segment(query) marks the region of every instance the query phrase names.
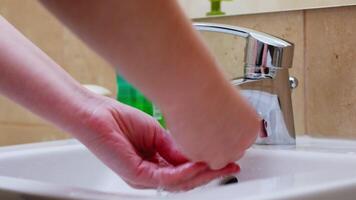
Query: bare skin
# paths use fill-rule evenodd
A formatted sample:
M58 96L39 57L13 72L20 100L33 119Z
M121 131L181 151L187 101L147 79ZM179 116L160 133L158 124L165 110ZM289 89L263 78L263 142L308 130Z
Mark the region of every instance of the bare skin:
M94 94L84 88L45 54L22 35L2 17L0 17L0 92L15 101L70 133L90 149L95 155L120 176L129 184L137 188L156 188L160 187L166 190L173 191L188 190L208 182L215 178L238 172L240 168L235 164L231 164L220 170L210 170L207 164L200 162L191 162L178 150L169 135L153 118L140 111L120 103L112 99Z
M260 125L256 114L240 95L228 82L219 70L217 63L192 27L191 23L184 15L175 0L166 0L146 1L132 0L124 3L114 0L97 1L93 0L80 0L75 3L69 0L48 0L42 1L47 7L51 11L88 44L114 66L131 82L153 101L163 111L170 131L180 148L191 160L207 162L211 168L218 169L224 167L227 163L238 160L255 139Z
M69 132L90 149L93 153L131 185L140 188L155 188L160 187L172 191L187 190L206 183L215 178L238 172L240 167L230 162L238 160L255 139L259 126L257 116L236 90L232 88L218 69L218 65L179 8L175 1L169 0L145 1L134 0L125 2L106 0L105 2L92 0L79 0L74 2L69 0L53 1L42 1L53 12L88 44L114 66L131 82L148 96L163 111L171 134L167 134L153 118L137 110L110 99L93 94L83 88L51 59L22 35L4 19L0 19L0 92L61 128Z

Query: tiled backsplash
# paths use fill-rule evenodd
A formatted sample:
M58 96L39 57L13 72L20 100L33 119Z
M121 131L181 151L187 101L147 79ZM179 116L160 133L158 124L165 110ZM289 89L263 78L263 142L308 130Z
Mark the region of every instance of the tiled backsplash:
M305 79L306 111L305 115L306 127L307 132L319 136L332 136L339 137L356 138L356 6L333 9L317 10L305 13L305 32L306 30L305 45L306 49L305 56Z
M350 5L356 5L356 0L267 0L230 0L226 1L221 1L221 3L216 3L222 7L219 8L223 11L225 15L229 16L234 15L251 14L272 12L276 12L298 10L321 8L334 7ZM211 11L211 5L213 1L209 0L201 0L197 1L187 0L178 0L178 1L184 9L189 17L194 18L202 18L206 17L208 12Z

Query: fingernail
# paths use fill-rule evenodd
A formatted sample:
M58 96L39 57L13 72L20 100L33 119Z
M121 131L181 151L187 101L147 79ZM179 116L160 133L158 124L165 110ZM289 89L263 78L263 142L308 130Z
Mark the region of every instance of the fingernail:
M230 170L234 172L236 172L240 171L240 169L239 165L238 165L235 163L229 163L226 167Z
M208 168L208 166L205 162L199 161L194 164L201 168Z

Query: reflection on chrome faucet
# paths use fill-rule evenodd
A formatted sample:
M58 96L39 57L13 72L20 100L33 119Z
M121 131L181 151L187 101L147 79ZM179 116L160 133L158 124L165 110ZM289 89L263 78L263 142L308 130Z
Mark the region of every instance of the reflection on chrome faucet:
M262 144L269 144L273 143L280 144L294 144L294 139L290 135L284 119L277 95L262 91L256 90L241 90L242 94L248 101L258 112L258 113L263 120L264 130L265 135L261 135L258 137L256 142Z
M291 96L291 89L297 87L297 80L293 77L289 77L289 73L288 68L292 67L293 53L293 44L281 39L249 29L233 26L217 24L203 23L195 23L194 25L197 30L204 31L218 32L242 37L246 38L244 76L242 77L237 77L232 80L232 84L241 90L243 95L257 111L261 117L261 121L264 125L264 133L258 137L256 143L261 144L282 144L284 145L295 144L295 132Z

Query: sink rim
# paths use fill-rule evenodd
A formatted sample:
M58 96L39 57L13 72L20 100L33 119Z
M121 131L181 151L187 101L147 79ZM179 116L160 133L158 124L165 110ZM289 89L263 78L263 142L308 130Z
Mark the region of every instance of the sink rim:
M95 199L99 200L118 199L116 198L125 199L150 199L149 196L137 195L129 195L117 193L112 193L83 188L72 186L67 186L59 184L45 182L27 179L15 178L14 177L0 176L0 194L2 190L3 191L13 193L13 195L21 195L21 197L27 197L27 195L30 197L34 196L37 197L43 197L71 199L80 200Z
M44 197L77 200L84 200L92 199L101 200L128 199L132 200L141 199L147 200L154 199L159 199L160 197L133 195L128 195L116 193L103 192L94 190L76 187L59 185L51 183L45 183L38 181L14 178L10 177L0 176L0 192L13 193L11 194L17 197ZM318 194L332 190L334 194L337 189L340 193L346 188L350 188L352 191L356 186L356 177L351 179L340 181L336 183L328 183L290 190L282 191L277 194L273 193L267 194L257 195L250 197L244 197L243 200L257 200L261 198L265 200L274 199L282 200L283 199L294 198L305 199L309 196L318 195ZM199 191L194 191L192 192L182 193L166 196L165 199L189 199L202 198L201 194L209 195L209 192L207 193ZM225 186L227 187L215 188L214 192L222 193L228 193L234 189L233 186ZM209 198L203 197L205 199L215 199L216 195ZM226 199L225 197L219 196L220 199Z
M97 190L61 185L53 183L48 183L39 181L2 176L0 174L0 191L14 192L22 195L26 194L31 195L36 195L45 197L49 197L77 199L90 199L94 198L99 200L104 199L115 199L119 198L126 199L157 199L157 196L150 196L126 194L105 192ZM257 145L252 148L258 151L262 150L275 151L282 151L311 152L314 154L322 154L320 155L332 154L336 156L341 156L349 157L356 160L356 141L332 139L317 139L309 137L304 137L297 139L298 144L295 149L288 146ZM332 189L333 190L341 190L347 187L356 188L356 178L351 178L333 183L319 184L306 188L296 189L281 191L278 195L274 194L263 194L265 199L274 198L283 199L299 196L302 194L307 195L312 195ZM47 148L54 149L60 149L64 146L70 146L73 148L86 148L75 139L66 139L66 140L46 142L0 147L0 155L10 156L16 154L26 151L26 152L31 149L32 154ZM201 198L201 191L193 191L186 193L169 196L169 198L192 198L196 195ZM232 191L233 186L226 186L219 188L214 188L218 191ZM334 146L326 151L325 152L324 146L326 144ZM259 199L259 196L243 198L245 199Z

